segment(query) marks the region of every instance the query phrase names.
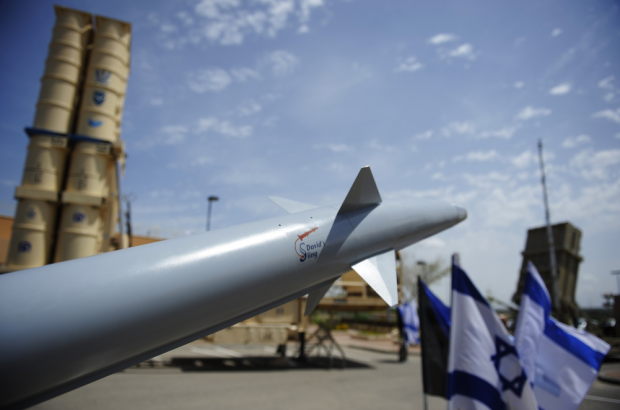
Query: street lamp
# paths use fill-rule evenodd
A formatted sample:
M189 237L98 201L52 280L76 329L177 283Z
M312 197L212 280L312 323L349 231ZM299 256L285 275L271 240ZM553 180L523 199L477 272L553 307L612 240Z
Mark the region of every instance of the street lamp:
M210 229L210 223L211 215L212 203L219 200L220 199L216 196L209 196L207 199L208 201L207 220L206 231L209 231Z

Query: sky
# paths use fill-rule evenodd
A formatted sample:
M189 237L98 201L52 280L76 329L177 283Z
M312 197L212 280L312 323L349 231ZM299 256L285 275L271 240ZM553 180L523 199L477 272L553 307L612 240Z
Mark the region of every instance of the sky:
M464 223L405 250L406 261L444 259L459 251L464 266L482 293L509 302L516 286L527 229L545 224L536 143L543 139L552 223L569 221L583 231L577 300L582 307L601 306L603 292L616 291L616 282L610 271L620 269L620 13L616 1L433 1L307 0L73 1L60 4L132 23L131 68L121 135L127 144L128 159L121 190L132 197L134 228L138 233L168 238L205 231L207 195L221 197L213 206L212 230L284 214L267 196L274 195L318 205L340 205L361 167L370 165L383 198L430 198L446 200L467 208L469 216ZM20 183L28 141L23 127L31 126L54 20L53 1L32 0L16 2L0 1L0 47L4 57L0 69L0 213L11 216L15 210L14 189ZM448 298L449 283L447 279L432 287L444 300Z

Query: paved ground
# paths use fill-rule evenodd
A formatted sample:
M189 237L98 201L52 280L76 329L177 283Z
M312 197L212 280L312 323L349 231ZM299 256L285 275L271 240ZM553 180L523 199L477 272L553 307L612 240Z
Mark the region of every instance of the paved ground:
M70 409L167 409L287 409L326 409L331 408L352 409L423 409L423 396L421 390L421 368L419 355L411 355L407 363L397 363L396 354L343 347L348 360L346 369L339 369L340 361L335 361L333 369L327 371L325 360L298 367L286 367L285 361L277 359L274 347L256 346L251 348L231 345L217 346L198 341L164 355L150 365L129 369L34 407L39 410ZM620 408L620 386L596 381L580 409L606 410ZM446 403L443 399L429 397L429 409L445 409ZM173 358L173 366L163 366ZM288 350L289 356L294 353L291 345Z

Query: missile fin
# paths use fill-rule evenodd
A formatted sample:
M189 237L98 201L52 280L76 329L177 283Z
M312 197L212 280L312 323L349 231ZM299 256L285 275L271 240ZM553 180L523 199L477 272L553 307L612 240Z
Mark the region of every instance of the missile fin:
M307 298L304 316L310 315L315 309L318 305L320 301L325 295L337 279L341 278L339 277L328 283L324 286L310 293Z
M364 166L360 171L338 212L340 214L361 209L381 203L382 200L377 187L373 176L369 166Z
M272 196L267 197L277 205L289 213L296 213L313 209L317 208L319 207L311 204L309 204L295 201L283 198Z
M398 302L398 295L396 275L395 252L396 251L392 250L370 258L356 264L352 265L352 269L356 271L377 293L389 306L395 306Z

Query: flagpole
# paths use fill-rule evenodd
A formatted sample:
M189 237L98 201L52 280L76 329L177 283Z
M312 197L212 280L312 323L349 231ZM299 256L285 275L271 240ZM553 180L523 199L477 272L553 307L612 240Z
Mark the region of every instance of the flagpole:
M424 410L428 410L427 396L426 391L426 384L428 381L427 366L424 365L425 358L424 351L425 346L421 342L421 361L423 376L423 402ZM420 276L418 276L418 311L420 312L420 316L421 320L426 320L426 308L425 304L420 303L421 298L421 294L424 290L422 289ZM420 331L422 327L422 322L420 320Z

